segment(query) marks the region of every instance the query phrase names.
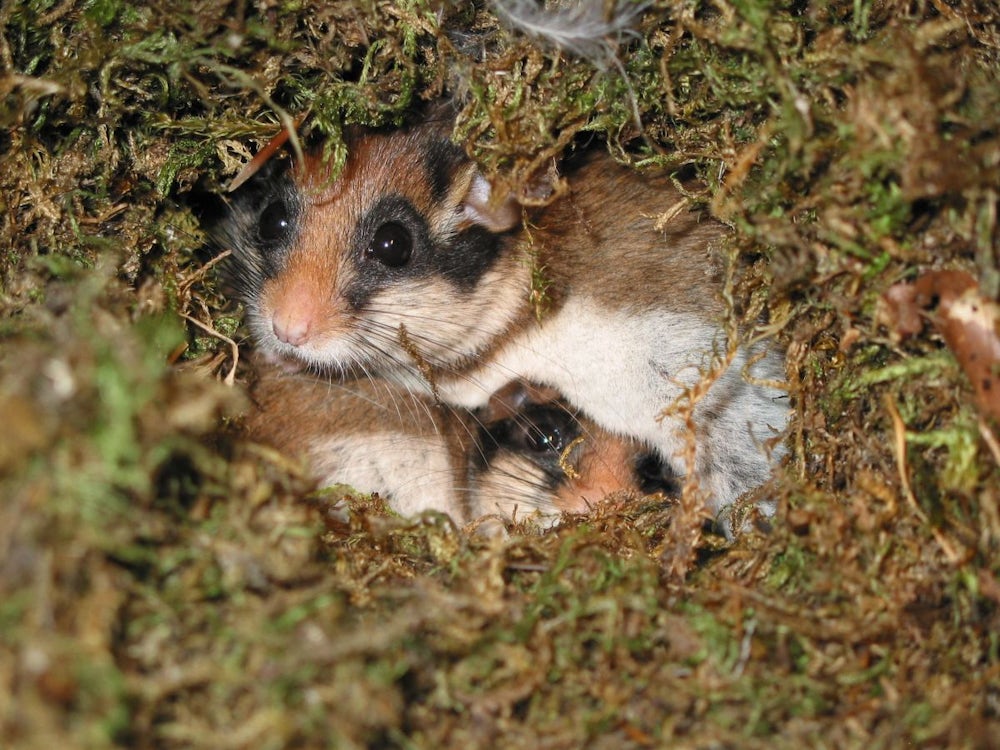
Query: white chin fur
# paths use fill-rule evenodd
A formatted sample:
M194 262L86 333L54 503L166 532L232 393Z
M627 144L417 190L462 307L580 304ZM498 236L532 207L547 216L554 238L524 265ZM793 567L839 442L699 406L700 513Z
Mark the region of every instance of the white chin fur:
M267 361L280 367L287 372L299 371L310 367L323 369L330 368L346 368L362 359L343 342L333 341L310 343L300 346L289 345L276 338L268 325L255 326L251 323L252 335L257 343L256 347L258 352Z

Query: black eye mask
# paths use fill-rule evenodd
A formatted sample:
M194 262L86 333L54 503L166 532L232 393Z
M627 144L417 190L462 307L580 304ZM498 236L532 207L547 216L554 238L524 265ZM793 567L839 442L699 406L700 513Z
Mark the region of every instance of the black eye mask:
M554 488L566 478L560 464L563 453L581 433L580 425L564 407L554 404L527 404L515 416L486 425L480 431L479 470L485 470L492 463L498 452L504 451L524 456L541 469L550 485Z
M359 275L365 279L365 285L375 288L392 280L438 276L464 291L471 291L494 264L503 247L503 238L478 225L469 226L457 233L438 236L424 214L401 194L387 194L373 204L359 220L354 231L353 250L359 263Z
M539 461L553 456L557 461L563 452L581 433L580 427L574 418L561 407L542 405L529 405L516 417L504 420L489 430L489 434L500 446L519 453L538 457Z
M267 162L240 188L232 194L217 199L218 208L206 223L209 233L218 247L232 252L224 267L226 276L237 295L247 302L254 298L264 280L275 275L280 269L298 231L302 209L301 196L292 179L290 159L277 157Z
M662 493L669 497L678 496L681 491L681 477L667 464L651 451L639 455L635 460L634 470L639 488L644 494L651 494Z
M517 416L502 420L483 428L481 432L482 468L488 466L498 451L502 450L525 456L542 469L553 488L566 479L561 463L565 450L583 433L580 424L564 407L552 404L528 404ZM654 453L648 450L635 457L632 469L637 487L645 494L661 493L669 497L680 495L681 477Z

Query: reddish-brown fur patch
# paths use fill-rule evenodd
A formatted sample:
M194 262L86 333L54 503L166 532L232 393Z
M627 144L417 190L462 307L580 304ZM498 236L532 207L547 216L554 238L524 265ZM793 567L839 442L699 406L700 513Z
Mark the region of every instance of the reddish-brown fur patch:
M427 214L435 208L428 181L423 174L413 174L423 167L426 137L413 134L406 137L375 134L355 140L341 173L333 179L330 164L324 164L318 155L309 155L297 170L296 181L302 193L303 207L297 238L279 273L265 283L261 291L261 309L286 335L293 331L296 344L342 335L349 330L349 308L343 292L355 274L350 259L356 237L356 222L384 195L396 193L409 200L418 211Z
M582 446L581 456L578 465L571 467L579 475L570 479L556 492L555 505L563 512L586 512L595 505L601 503L610 494L623 491L640 492L634 469L636 456L640 448L635 441L615 436L595 426L589 429Z

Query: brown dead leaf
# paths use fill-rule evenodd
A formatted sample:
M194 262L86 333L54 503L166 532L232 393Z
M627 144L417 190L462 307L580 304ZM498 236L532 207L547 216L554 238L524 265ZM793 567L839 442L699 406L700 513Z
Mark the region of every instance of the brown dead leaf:
M901 337L914 335L922 330L924 318L931 321L955 356L973 386L979 409L1000 421L1000 305L983 296L975 279L968 272L952 270L927 271L913 283L896 284L883 295L887 322L893 332Z

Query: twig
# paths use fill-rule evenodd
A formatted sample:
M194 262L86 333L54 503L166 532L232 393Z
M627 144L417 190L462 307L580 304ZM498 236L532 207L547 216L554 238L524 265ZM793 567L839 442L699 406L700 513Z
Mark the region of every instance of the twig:
M239 357L239 348L237 343L232 339L217 331L210 325L204 323L190 315L183 312L179 314L185 319L210 335L223 341L229 345L232 353L233 362L229 372L224 379L226 386L233 386L235 382L235 378Z
M561 453L559 459L559 465L561 469L567 477L572 480L580 478L580 474L572 465L569 460L571 454L574 449L585 441L585 437L581 435L568 444Z
M1000 465L1000 443L997 438L988 425L984 417L980 416L978 420L978 425L980 433L990 450L997 464Z
M190 274L185 275L178 287L178 296L182 299L187 299L189 293L192 286L198 281L204 278L209 271L232 254L232 250L226 250L214 257Z
M956 565L961 561L961 557L956 551L950 541L943 535L939 529L930 522L926 514L917 502L908 477L909 472L906 455L906 427L891 396L886 394L884 402L893 423L895 441L894 450L899 474L905 497L921 521L930 528L931 532L951 564Z

